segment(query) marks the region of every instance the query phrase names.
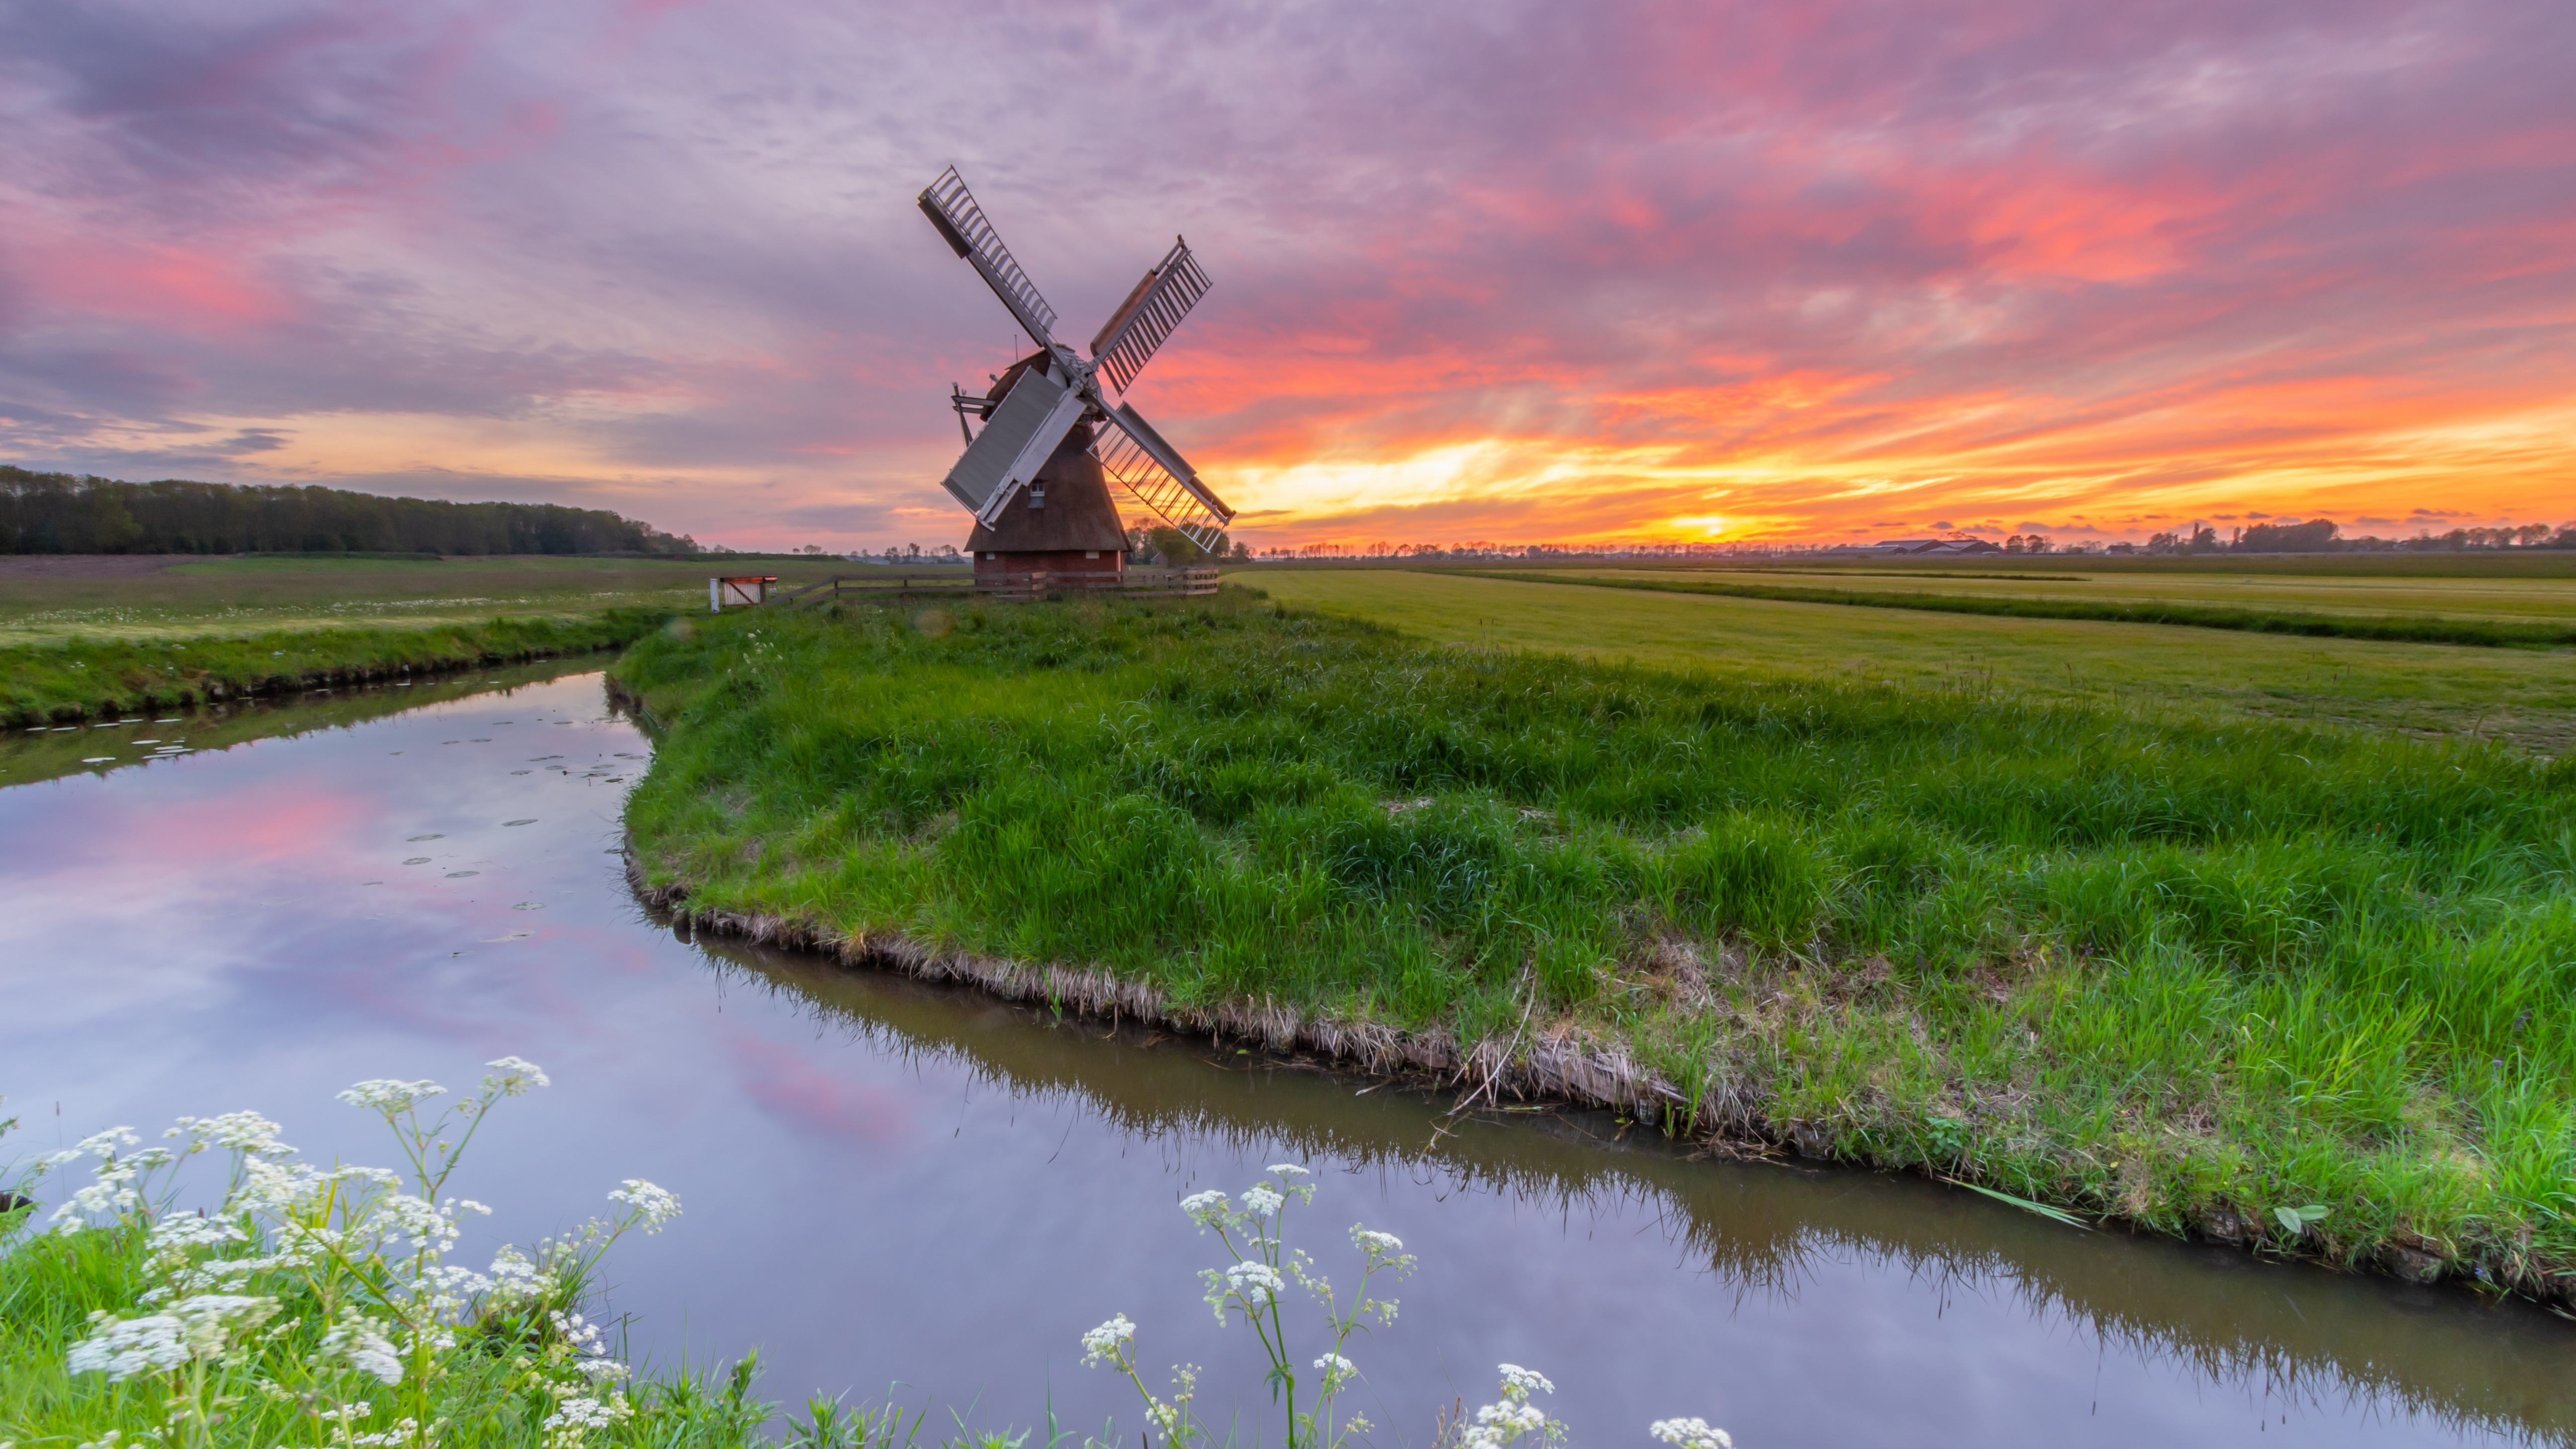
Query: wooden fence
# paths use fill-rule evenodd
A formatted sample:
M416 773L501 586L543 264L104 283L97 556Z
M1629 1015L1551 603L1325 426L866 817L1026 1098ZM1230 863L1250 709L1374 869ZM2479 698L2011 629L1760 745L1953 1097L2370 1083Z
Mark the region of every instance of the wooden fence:
M769 604L790 606L837 601L906 601L939 598L987 598L1018 602L1086 596L1140 598L1207 596L1217 591L1220 569L1208 568L1133 568L1118 573L1061 571L972 576L961 573L928 576L875 574L841 575L770 597Z

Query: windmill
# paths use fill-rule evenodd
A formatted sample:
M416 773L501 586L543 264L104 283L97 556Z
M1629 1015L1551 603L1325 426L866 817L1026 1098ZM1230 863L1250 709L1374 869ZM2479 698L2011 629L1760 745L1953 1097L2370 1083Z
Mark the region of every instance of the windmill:
M981 275L1038 349L1015 362L980 396L953 387L951 399L968 445L942 484L976 519L968 545L979 577L1032 571L1121 573L1127 540L1109 485L1203 550L1212 551L1235 512L1203 484L1189 464L1128 402L1111 403L1107 389L1122 395L1210 284L1183 238L1149 271L1091 341L1088 360L1054 336L1057 316L1010 254L952 165L918 196L918 205L953 250Z

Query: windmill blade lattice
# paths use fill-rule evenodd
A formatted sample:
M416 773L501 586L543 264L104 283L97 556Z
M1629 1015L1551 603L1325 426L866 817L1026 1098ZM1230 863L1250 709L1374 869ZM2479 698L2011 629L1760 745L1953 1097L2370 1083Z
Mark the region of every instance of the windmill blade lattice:
M1131 406L1122 405L1107 414L1114 427L1100 431L1090 450L1108 479L1117 484L1142 506L1204 551L1212 552L1235 513L1200 482L1188 464Z
M953 165L918 196L918 204L960 258L968 259L1039 347L1050 346L1057 316L1001 241Z
M1149 271L1093 341L1092 350L1097 368L1122 395L1153 354L1212 285L1182 238L1158 265Z

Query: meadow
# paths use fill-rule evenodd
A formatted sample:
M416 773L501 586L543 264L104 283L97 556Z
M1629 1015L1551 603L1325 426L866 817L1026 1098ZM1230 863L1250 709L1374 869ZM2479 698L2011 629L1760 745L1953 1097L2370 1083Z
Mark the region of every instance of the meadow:
M780 576L783 588L853 566L837 558L801 563L707 560L689 562L536 556L444 559L250 556L203 560L186 555L28 556L0 557L0 721L23 729L338 684L582 652L623 644L676 612L705 609L707 578L714 573L753 572Z
M2373 574L2304 575L2275 572L2214 573L2201 571L2113 572L2094 569L2092 559L2058 559L2013 572L1970 562L1935 568L1600 569L1564 570L1556 576L1616 582L1703 583L1803 587L1841 593L2035 600L2132 606L2162 604L2283 614L2576 624L2576 569L2559 578L2483 573L2460 576Z
M1289 605L1385 624L1436 643L1555 653L1583 660L1651 665L1736 685L1788 678L1996 693L2018 699L2095 703L2166 714L2391 730L2428 737L2508 740L2550 754L2576 744L2576 655L2564 650L2503 649L2286 636L2153 625L1990 617L1534 583L1438 572L1268 570L1230 575Z
M2246 697L2166 704L2266 670L2215 646L2307 651L2279 659L2365 699L2413 647L2053 624L1990 659L1899 669L1909 644L1853 638L1872 612L1391 574L1292 576L1345 608L1398 613L1422 638L1233 591L1204 605L850 607L680 622L636 644L614 670L661 731L657 757L627 816L641 870L697 913L764 917L819 936L1110 972L1143 1009L1187 1018L1236 1008L1516 1055L1541 1044L1586 1051L1669 1084L1671 1130L1927 1172L2056 1209L2424 1276L2450 1271L2553 1297L2576 1269L2576 768L2491 739L2425 739L2284 717ZM2415 665L2472 653L2501 676L2446 675L2446 710L2518 679L2510 651L2430 650Z
M720 573L764 573L788 580L781 588L855 566L837 558L805 563L764 560L728 563L719 558L676 561L527 555L459 558L251 556L207 559L187 555L21 556L0 557L0 648L90 640L224 637L320 628L409 627L482 622L501 615L589 615L612 608L705 609L707 577Z

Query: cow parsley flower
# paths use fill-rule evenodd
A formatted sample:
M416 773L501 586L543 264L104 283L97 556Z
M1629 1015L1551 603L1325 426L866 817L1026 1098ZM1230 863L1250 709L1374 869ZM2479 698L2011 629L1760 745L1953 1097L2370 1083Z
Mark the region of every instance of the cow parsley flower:
M1295 1179L1308 1177L1312 1175L1308 1168L1294 1164L1273 1164L1266 1170L1270 1173L1286 1178Z
M161 1312L128 1319L114 1318L102 1311L93 1314L91 1335L71 1347L65 1363L72 1373L101 1372L112 1382L148 1372L170 1372L194 1360L220 1358L236 1338L256 1329L279 1310L276 1298L204 1293L170 1302Z
M608 1194L611 1200L626 1204L634 1214L636 1224L649 1234L657 1233L661 1227L681 1213L680 1200L673 1194L644 1179L625 1179L621 1188Z
M1224 1226L1230 1214L1228 1195L1222 1192L1212 1190L1196 1193L1184 1198L1180 1205L1185 1214L1201 1225L1202 1229Z
M366 1374L387 1385L399 1384L405 1376L405 1365L381 1322L360 1317L349 1317L334 1325L324 1337L319 1356L324 1362L343 1364Z
M1328 1394L1332 1393L1357 1374L1356 1366L1348 1359L1336 1353L1326 1353L1313 1361L1313 1367L1323 1372L1322 1391Z
M1284 1197L1265 1183L1246 1189L1242 1199L1243 1211L1256 1217L1266 1217L1276 1212L1285 1201Z
M1725 1430L1711 1426L1702 1418L1690 1417L1654 1421L1649 1430L1651 1436L1679 1449L1732 1449L1732 1438Z
M1082 1366L1096 1366L1106 1359L1114 1364L1124 1355L1125 1346L1134 1340L1135 1326L1123 1313L1080 1335L1085 1352Z
M246 1240L246 1234L237 1222L224 1218L201 1217L191 1214L173 1214L153 1224L148 1237L148 1250L157 1259L176 1260L190 1250Z
M1524 1397L1532 1388L1553 1394L1553 1384L1543 1374L1511 1364L1506 1363L1498 1366L1498 1373L1507 1395L1517 1390L1517 1396Z
M371 1079L354 1084L337 1094L337 1099L349 1105L377 1112L390 1118L410 1110L424 1100L445 1093L446 1089L435 1081L424 1079L408 1082L397 1079Z
M482 1084L485 1097L523 1095L532 1087L551 1086L550 1078L540 1067L513 1054L487 1062L486 1066L494 1070L494 1074L485 1076Z
M1274 1296L1283 1291L1286 1283L1275 1270L1263 1263L1237 1263L1226 1269L1226 1279L1229 1290L1250 1303L1252 1290L1257 1290Z
M165 1138L190 1138L189 1152L193 1153L211 1146L258 1157L282 1158L294 1155L296 1149L277 1140L281 1126L256 1112L242 1111L206 1117L183 1116L163 1134Z

